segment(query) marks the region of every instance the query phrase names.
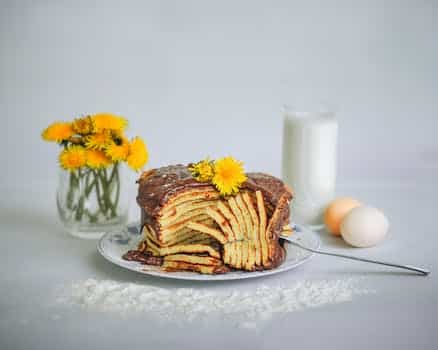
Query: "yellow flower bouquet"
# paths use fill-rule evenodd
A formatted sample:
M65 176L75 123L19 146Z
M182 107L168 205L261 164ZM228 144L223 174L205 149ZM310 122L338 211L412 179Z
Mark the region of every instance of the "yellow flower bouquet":
M98 113L75 119L71 122L56 122L47 127L42 133L42 138L46 141L58 143L62 148L59 157L59 163L62 170L60 185L58 189L57 200L59 214L69 232L76 236L87 237L98 237L106 230L118 226L125 225L127 218L127 205L123 205L121 201L122 192L121 185L121 163L126 163L132 170L137 171L141 170L148 160L148 152L145 144L139 136L129 140L125 134L127 123L125 118L109 113Z

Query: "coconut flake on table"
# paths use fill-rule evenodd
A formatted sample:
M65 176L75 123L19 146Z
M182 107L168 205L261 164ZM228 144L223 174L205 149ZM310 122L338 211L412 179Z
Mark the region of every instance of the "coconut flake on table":
M371 292L356 286L357 279L353 278L330 280L308 280L298 281L286 286L273 286L262 285L252 290L235 289L231 291L220 291L190 288L166 288L108 280L101 280L89 279L75 282L57 290L56 302L61 304L81 307L85 309L126 315L131 314L146 313L160 321L179 322L177 320L192 321L214 315L218 315L229 320L234 317L237 325L243 328L256 328L260 323L271 319L274 314L285 314L305 309L319 307L351 301L354 296Z

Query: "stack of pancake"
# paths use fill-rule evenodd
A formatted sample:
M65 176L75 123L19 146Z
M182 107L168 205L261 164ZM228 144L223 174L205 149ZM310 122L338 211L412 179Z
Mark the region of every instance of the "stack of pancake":
M142 174L139 180L139 189L137 201L142 211L141 221L143 229L143 238L137 249L125 255L126 259L161 265L165 271L193 271L209 274L223 273L232 270L254 271L275 268L285 259L285 252L279 240L279 234L288 234L292 232L289 226L289 203L292 197L291 192L282 181L272 176L260 173L250 173L238 194L223 198L212 184L195 181L186 165L175 165L151 170Z

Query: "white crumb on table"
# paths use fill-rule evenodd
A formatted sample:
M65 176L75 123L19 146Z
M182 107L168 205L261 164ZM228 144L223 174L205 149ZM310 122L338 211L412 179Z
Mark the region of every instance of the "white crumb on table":
M357 287L357 279L322 280L313 281L309 280L298 281L285 286L273 286L262 285L252 290L244 290L220 291L191 288L166 288L108 280L101 280L89 279L76 282L57 290L56 302L61 304L77 306L91 310L103 312L126 314L139 313L146 313L160 321L176 321L181 319L188 322L214 315L229 319L234 317L239 327L249 329L256 329L259 323L269 320L276 314L285 314L305 309L318 307L350 301L357 295L370 293L370 291Z

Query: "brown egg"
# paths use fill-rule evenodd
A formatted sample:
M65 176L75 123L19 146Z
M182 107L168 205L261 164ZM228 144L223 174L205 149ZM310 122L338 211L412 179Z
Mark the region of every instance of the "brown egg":
M328 205L325 211L324 217L324 221L328 231L334 235L340 235L340 229L341 223L344 217L353 209L360 206L361 204L360 202L354 199L347 197L342 197L334 200Z

